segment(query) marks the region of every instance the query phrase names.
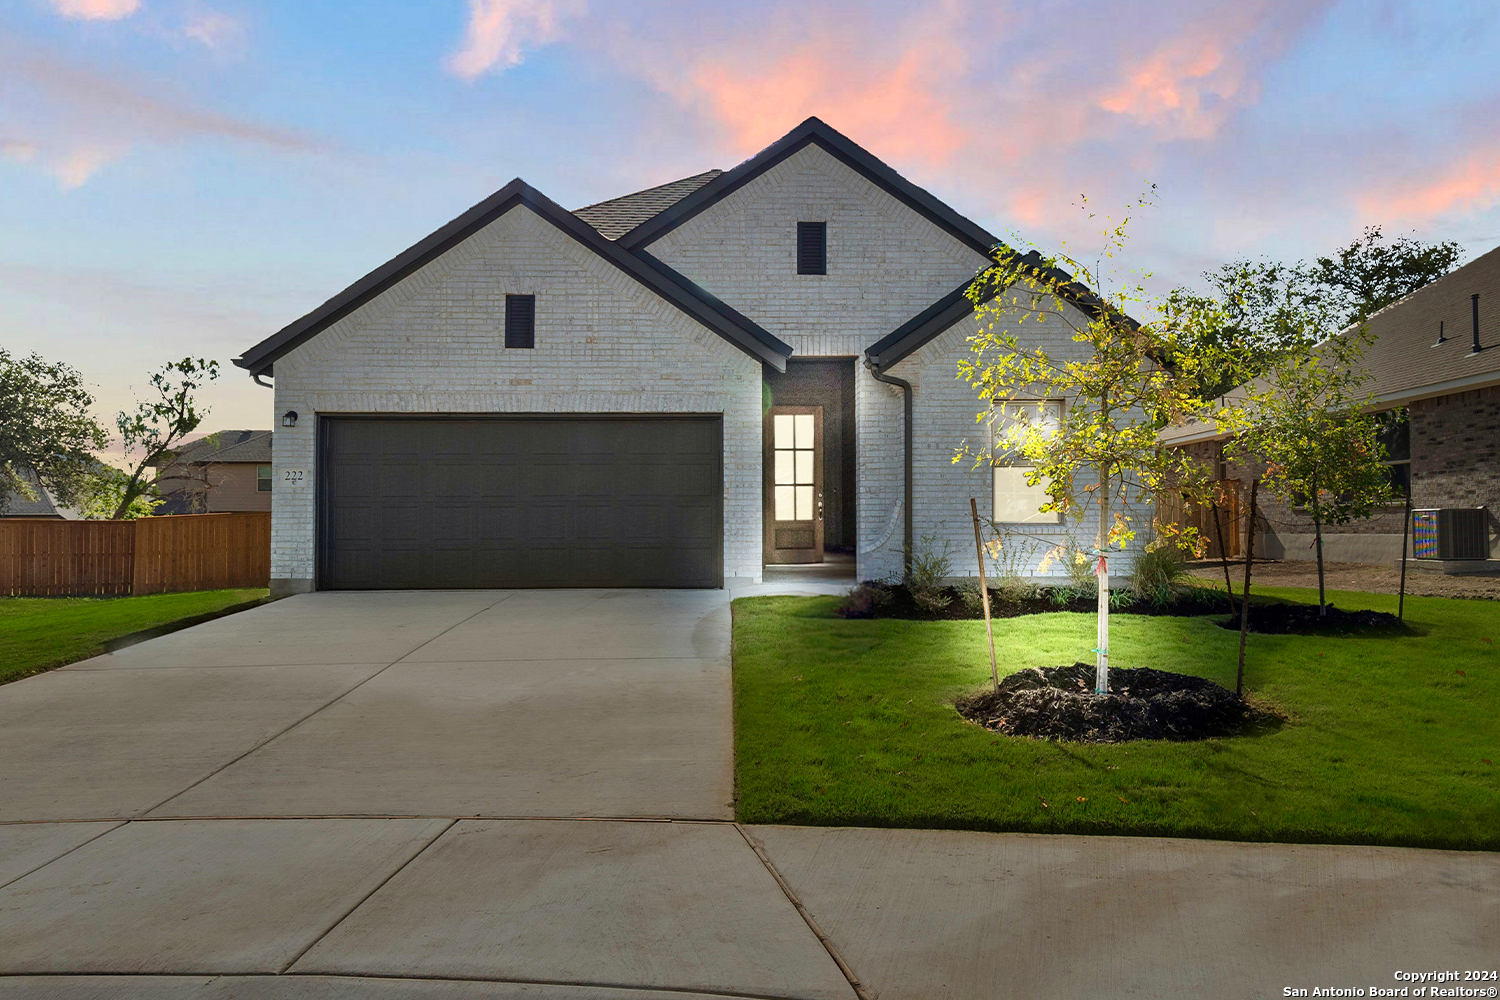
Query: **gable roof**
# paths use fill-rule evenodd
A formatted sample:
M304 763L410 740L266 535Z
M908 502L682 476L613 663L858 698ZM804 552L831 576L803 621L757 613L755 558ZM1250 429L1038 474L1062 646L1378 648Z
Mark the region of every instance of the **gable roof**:
M915 185L873 155L816 117L810 117L782 138L728 172L719 175L619 238L618 242L632 251L642 249L809 145L818 146L981 255L987 256L1000 241L981 227L953 210L926 190Z
M403 280L473 234L518 206L526 207L740 349L783 371L791 347L739 314L728 311L713 297L685 280L677 281L631 254L518 178L348 287L333 298L250 349L233 363L255 375L273 374L273 362Z
M178 448L168 464L212 463L228 463L233 462L266 464L272 461L273 432L268 430L222 430L188 443Z
M615 241L637 226L661 213L723 173L716 168L695 175L574 210L573 214L591 225L607 238Z
M16 473L35 492L35 500L16 490L9 491L5 498L6 502L0 510L0 517L44 517L71 520L81 519L79 513L58 503L56 498L47 487L41 484L32 470L27 468L16 468Z
M975 311L977 303L967 294L975 281L970 280L963 283L867 349L866 358L880 370L887 369L909 356ZM1041 276L1056 281L1058 295L1091 318L1098 317L1102 310L1110 308L1091 290L1060 268L1043 268L1043 259L1038 251L1032 250L1020 258L1021 262L1036 270ZM979 301L986 304L1004 290L991 283L985 287ZM1116 313L1123 322L1134 328L1137 322L1129 316ZM1002 243L997 249L1007 249Z

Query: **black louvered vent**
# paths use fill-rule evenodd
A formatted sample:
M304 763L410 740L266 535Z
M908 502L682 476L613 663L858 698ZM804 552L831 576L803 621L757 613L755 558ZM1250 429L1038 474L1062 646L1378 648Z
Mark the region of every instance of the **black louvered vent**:
M798 274L809 274L822 275L827 273L826 238L826 222L798 222Z
M535 295L506 295L505 330L505 348L533 348L535 340Z

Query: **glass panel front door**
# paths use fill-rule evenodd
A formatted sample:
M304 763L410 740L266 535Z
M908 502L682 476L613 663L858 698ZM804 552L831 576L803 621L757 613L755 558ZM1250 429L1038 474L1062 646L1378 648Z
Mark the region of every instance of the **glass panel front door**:
M822 446L821 437L822 407L771 407L766 426L767 521L766 530L766 559L767 563L822 562Z

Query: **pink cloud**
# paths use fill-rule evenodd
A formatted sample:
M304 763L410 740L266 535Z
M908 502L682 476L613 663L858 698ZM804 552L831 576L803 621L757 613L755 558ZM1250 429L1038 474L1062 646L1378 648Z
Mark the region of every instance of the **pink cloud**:
M580 13L583 7L582 0L469 0L469 14L462 46L447 60L448 68L462 78L472 80L498 67L502 70L520 64L526 50L558 40L563 36L562 24L566 18Z
M827 39L810 43L747 72L744 67L731 67L709 59L692 66L686 85L694 103L704 108L728 133L731 146L738 153L749 153L768 144L804 118L816 115L901 159L943 164L970 141L969 131L952 120L952 104L943 96L945 55L942 45L921 40L895 55L893 61L873 60L861 69L835 51Z
M1467 155L1450 168L1423 182L1399 184L1385 182L1360 197L1359 206L1368 216L1418 221L1431 220L1453 212L1483 210L1500 202L1500 146L1492 146Z
M1207 138L1213 135L1233 108L1225 102L1240 93L1244 85L1245 67L1241 61L1229 59L1221 38L1189 36L1171 40L1125 71L1125 78L1098 98L1099 107L1114 114L1125 116L1149 128L1190 138Z
M140 0L52 0L52 5L57 12L67 18L83 20L119 20L134 14L140 7Z

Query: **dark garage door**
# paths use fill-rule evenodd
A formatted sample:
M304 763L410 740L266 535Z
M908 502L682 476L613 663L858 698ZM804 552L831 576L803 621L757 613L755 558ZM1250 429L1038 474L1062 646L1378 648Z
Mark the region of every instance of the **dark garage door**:
M722 587L722 419L718 416L526 416L488 418L322 418L320 449L319 586L323 589L577 587Z

